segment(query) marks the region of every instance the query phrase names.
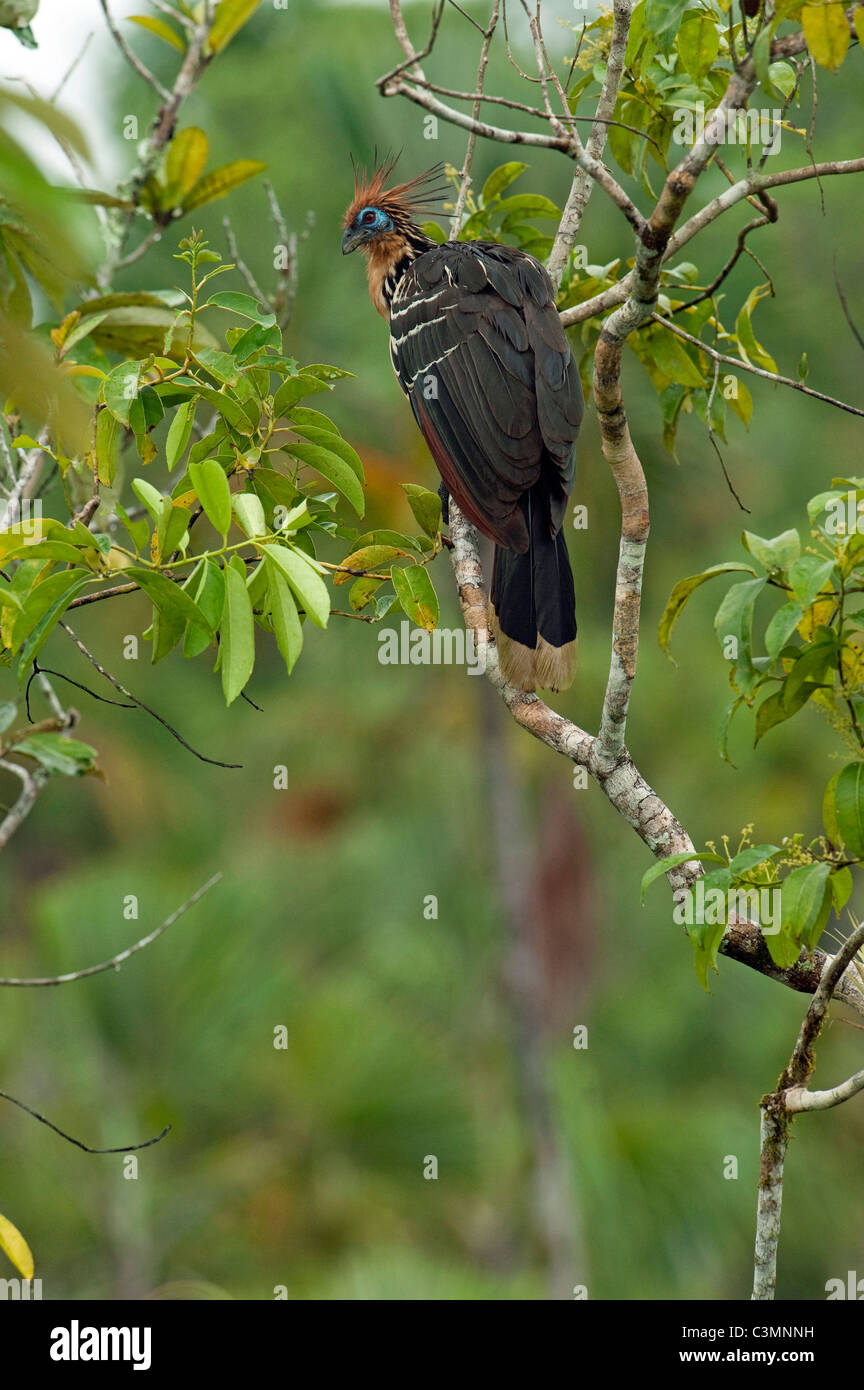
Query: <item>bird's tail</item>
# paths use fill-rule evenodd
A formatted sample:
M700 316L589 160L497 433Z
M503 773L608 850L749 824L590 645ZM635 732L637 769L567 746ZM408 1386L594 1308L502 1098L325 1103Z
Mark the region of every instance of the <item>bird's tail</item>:
M546 507L538 505L529 494L525 502L530 541L528 551L523 554L495 546L491 586L491 621L505 678L519 689L566 689L573 681L576 663L575 593L570 562L562 530L552 536Z

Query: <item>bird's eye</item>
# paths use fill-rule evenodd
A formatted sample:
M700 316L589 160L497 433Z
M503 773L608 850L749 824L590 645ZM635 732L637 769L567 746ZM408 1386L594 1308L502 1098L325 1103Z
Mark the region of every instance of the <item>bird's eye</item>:
M375 210L367 209L362 215L361 221L368 226L374 223L376 215L374 211Z

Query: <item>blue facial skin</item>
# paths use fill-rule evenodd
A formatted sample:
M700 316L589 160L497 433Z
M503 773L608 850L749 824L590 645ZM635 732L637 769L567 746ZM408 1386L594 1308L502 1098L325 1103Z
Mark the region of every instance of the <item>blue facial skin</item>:
M343 255L348 254L364 242L381 233L392 229L394 224L388 214L381 209L370 206L360 210L351 225L345 231L342 242L342 249Z

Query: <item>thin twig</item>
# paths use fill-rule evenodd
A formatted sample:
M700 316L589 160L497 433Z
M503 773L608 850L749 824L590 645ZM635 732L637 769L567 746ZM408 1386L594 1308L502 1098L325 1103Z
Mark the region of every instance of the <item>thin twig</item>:
M740 359L719 352L659 314L653 313L653 319L681 339L690 342L715 360L764 379L774 384L781 385L794 389L810 397L820 400L844 411L859 416L864 416L864 409L854 406L808 387L802 383L747 363Z
M220 881L223 876L221 870L213 876L155 929L128 948L109 959L91 967L57 976L24 978L0 977L0 987L53 987L72 982L106 972L112 969L117 970L131 957L151 944L172 926L215 885Z
M471 172L477 139L477 131L470 131L460 177L458 194L450 226L450 240L456 240L460 232L464 210L471 179ZM475 85L478 94L473 104L472 113L475 120L479 117L480 99L484 82L490 46L499 19L500 0L494 0L488 26L484 32Z
M145 80L158 94L163 102L169 102L172 96L169 91L134 53L127 43L114 20L108 6L108 0L100 0L100 4L110 31L125 59L137 74Z
M208 764L229 769L239 769L244 765L230 763L208 757L197 750L162 716L125 687L116 677L101 665L76 634L62 619L59 625L68 634L80 651L101 675L120 693L159 722L171 735L178 742L199 760Z
M150 1147L161 1141L173 1129L169 1123L158 1135L151 1139L140 1143L108 1148L99 1148L90 1146L68 1134L32 1108L4 1091L0 1090L0 1098L4 1099L16 1106L53 1131L69 1143L90 1154L102 1154L129 1153Z
M223 227L227 240L230 258L245 281L252 295L261 303L266 305L268 301L249 268L242 259L238 249L236 237L229 217L226 215L223 219Z

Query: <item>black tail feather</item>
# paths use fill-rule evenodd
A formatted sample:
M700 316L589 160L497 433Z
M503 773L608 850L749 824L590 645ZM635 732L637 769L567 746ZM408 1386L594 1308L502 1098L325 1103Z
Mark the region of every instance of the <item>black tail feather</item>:
M551 534L547 508L528 495L525 502L530 541L528 551L522 555L496 545L491 586L492 624L498 645L501 664L506 678L520 689L533 690L538 687L556 690L568 688L575 674L576 648L575 594L571 566L562 530Z

